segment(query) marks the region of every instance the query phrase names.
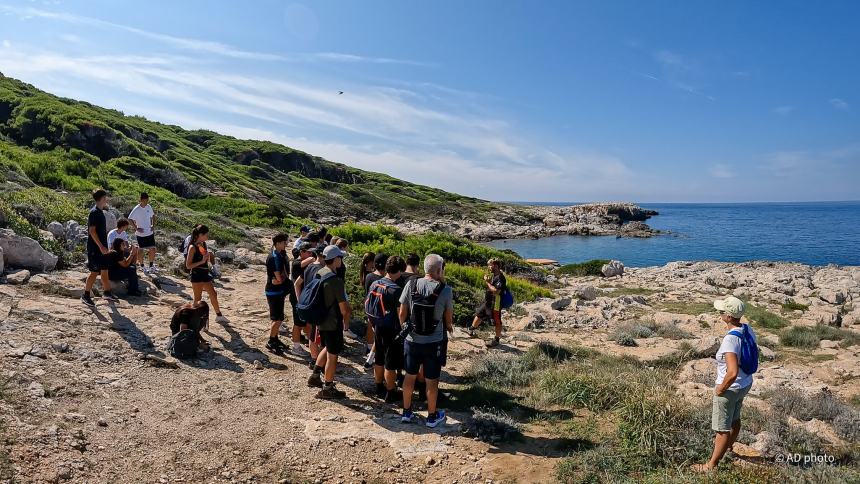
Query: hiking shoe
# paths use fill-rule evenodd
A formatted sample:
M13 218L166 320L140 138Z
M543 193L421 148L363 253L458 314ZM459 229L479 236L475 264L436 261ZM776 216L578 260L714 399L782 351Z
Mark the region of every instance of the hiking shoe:
M310 387L316 387L321 388L323 387L323 383L320 374L313 373L309 378L306 384Z
M359 340L359 336L357 335L349 329L343 331L343 336L355 340Z
M369 369L373 367L374 366L375 358L375 354L374 352L370 352L364 363L364 367L365 369Z
M492 348L498 346L500 343L499 338L493 338L487 342L486 345L488 348Z
M146 266L145 265L142 269L142 271L145 275L149 275L150 273L150 268Z
M270 351L276 354L281 355L283 354L283 344L278 340L271 340L266 343L265 347Z
M303 349L299 343L293 343L290 348L289 351L290 354L296 356L303 356L307 355L307 351Z
M386 397L387 389L384 383L377 383L376 386L375 393L376 397L381 399Z
M95 307L96 305L91 296L84 294L83 294L80 299L81 302L85 305L89 307Z
M143 296L143 292L139 290L135 290L137 291L129 291L127 295L130 297L141 297Z
M120 300L109 291L105 291L102 296L102 298L110 302L116 302Z
M217 315L215 320L217 323L226 324L230 323L230 320L224 316L222 315Z
M304 334L300 334L300 344L305 346L309 344L309 340L307 338Z
M417 420L418 418L411 409L409 410L404 410L402 415L401 418L401 423L411 423Z
M388 404L396 403L402 401L403 396L401 391L395 389L393 390L387 390L385 396L385 403Z
M342 399L346 398L346 392L337 389L334 383L324 385L322 389L317 393L316 398L323 399Z
M438 411L428 415L428 417L425 423L426 427L433 428L437 427L438 425L443 424L446 420L446 414L444 410L438 410Z
M476 337L478 334L478 330L475 328L469 328L468 333L470 337Z
M160 268L159 268L154 264L153 264L149 266L149 271L152 273L158 273L160 272Z

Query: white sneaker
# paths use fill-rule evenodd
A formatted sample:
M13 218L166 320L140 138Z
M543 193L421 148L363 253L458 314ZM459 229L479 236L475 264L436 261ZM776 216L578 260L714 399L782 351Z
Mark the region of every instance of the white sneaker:
M161 272L160 271L160 268L157 267L157 265L153 264L150 267L150 272L157 273Z
M143 266L142 270L144 274L148 275L150 274L150 270L148 266Z
M218 324L219 323L225 324L230 323L230 320L224 316L222 315L218 315L215 320Z
M343 335L354 340L358 340L360 339L358 335L357 335L349 329L348 329L344 331L343 330Z
M308 353L302 347L299 343L293 343L289 350L290 354L291 354L295 356L304 356Z

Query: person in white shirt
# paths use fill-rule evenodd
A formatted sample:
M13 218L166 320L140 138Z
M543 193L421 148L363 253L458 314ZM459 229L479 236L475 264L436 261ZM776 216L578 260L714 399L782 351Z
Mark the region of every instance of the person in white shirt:
M727 332L716 354L717 372L712 409L712 428L716 433L712 455L707 463L694 465L693 470L699 472L709 472L715 470L725 453L732 448L741 430L741 412L743 401L753 384L753 376L744 372L741 366L741 357L744 338L737 335L750 336L748 343L755 344L755 334L749 325L740 323L745 310L744 302L733 296L728 297L714 302L714 307L719 311Z
M300 249L301 244L305 242L307 237L310 232L310 228L307 226L302 226L300 229L300 233L298 238L294 242L293 249Z
M124 218L120 218L117 222L116 228L108 232L107 240L108 242L108 247L113 247L113 242L118 238L128 242L128 235L127 230L129 225L129 221Z
M140 196L139 204L130 212L128 218L134 225L136 229L135 233L140 250L138 263L143 269L145 273L153 272L157 272L158 268L155 265L156 246L154 232L155 215L152 207L149 203L149 195L144 191ZM144 251L146 251L149 259L149 267L144 266Z

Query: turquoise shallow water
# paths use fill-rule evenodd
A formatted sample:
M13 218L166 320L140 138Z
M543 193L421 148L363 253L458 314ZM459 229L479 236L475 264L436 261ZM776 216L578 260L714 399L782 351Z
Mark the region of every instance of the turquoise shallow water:
M814 265L830 264L860 265L860 202L817 202L809 203L693 204L641 204L643 208L655 209L661 214L646 221L651 227L672 233L645 239L605 237L558 236L539 239L501 240L489 243L494 247L512 249L527 258L547 258L569 263L595 259L617 259L632 267L659 265L678 260L712 260L734 262L753 260L793 261Z

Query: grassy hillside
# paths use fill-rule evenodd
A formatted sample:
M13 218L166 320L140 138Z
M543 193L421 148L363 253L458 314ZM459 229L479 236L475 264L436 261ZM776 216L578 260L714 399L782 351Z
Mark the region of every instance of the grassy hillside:
M419 218L435 214L481 219L491 207L491 203L397 180L387 175L359 170L274 143L238 139L203 130L192 131L45 93L25 83L0 75L0 192L7 204L1 210L12 208L36 226L55 220L82 219L90 201L87 193L97 186L110 190L114 206L126 213L135 203L139 191L148 191L162 219L162 230L184 233L195 222L208 222L218 239L233 242L243 239L247 226L290 228L308 220L330 217L378 220L387 217Z

